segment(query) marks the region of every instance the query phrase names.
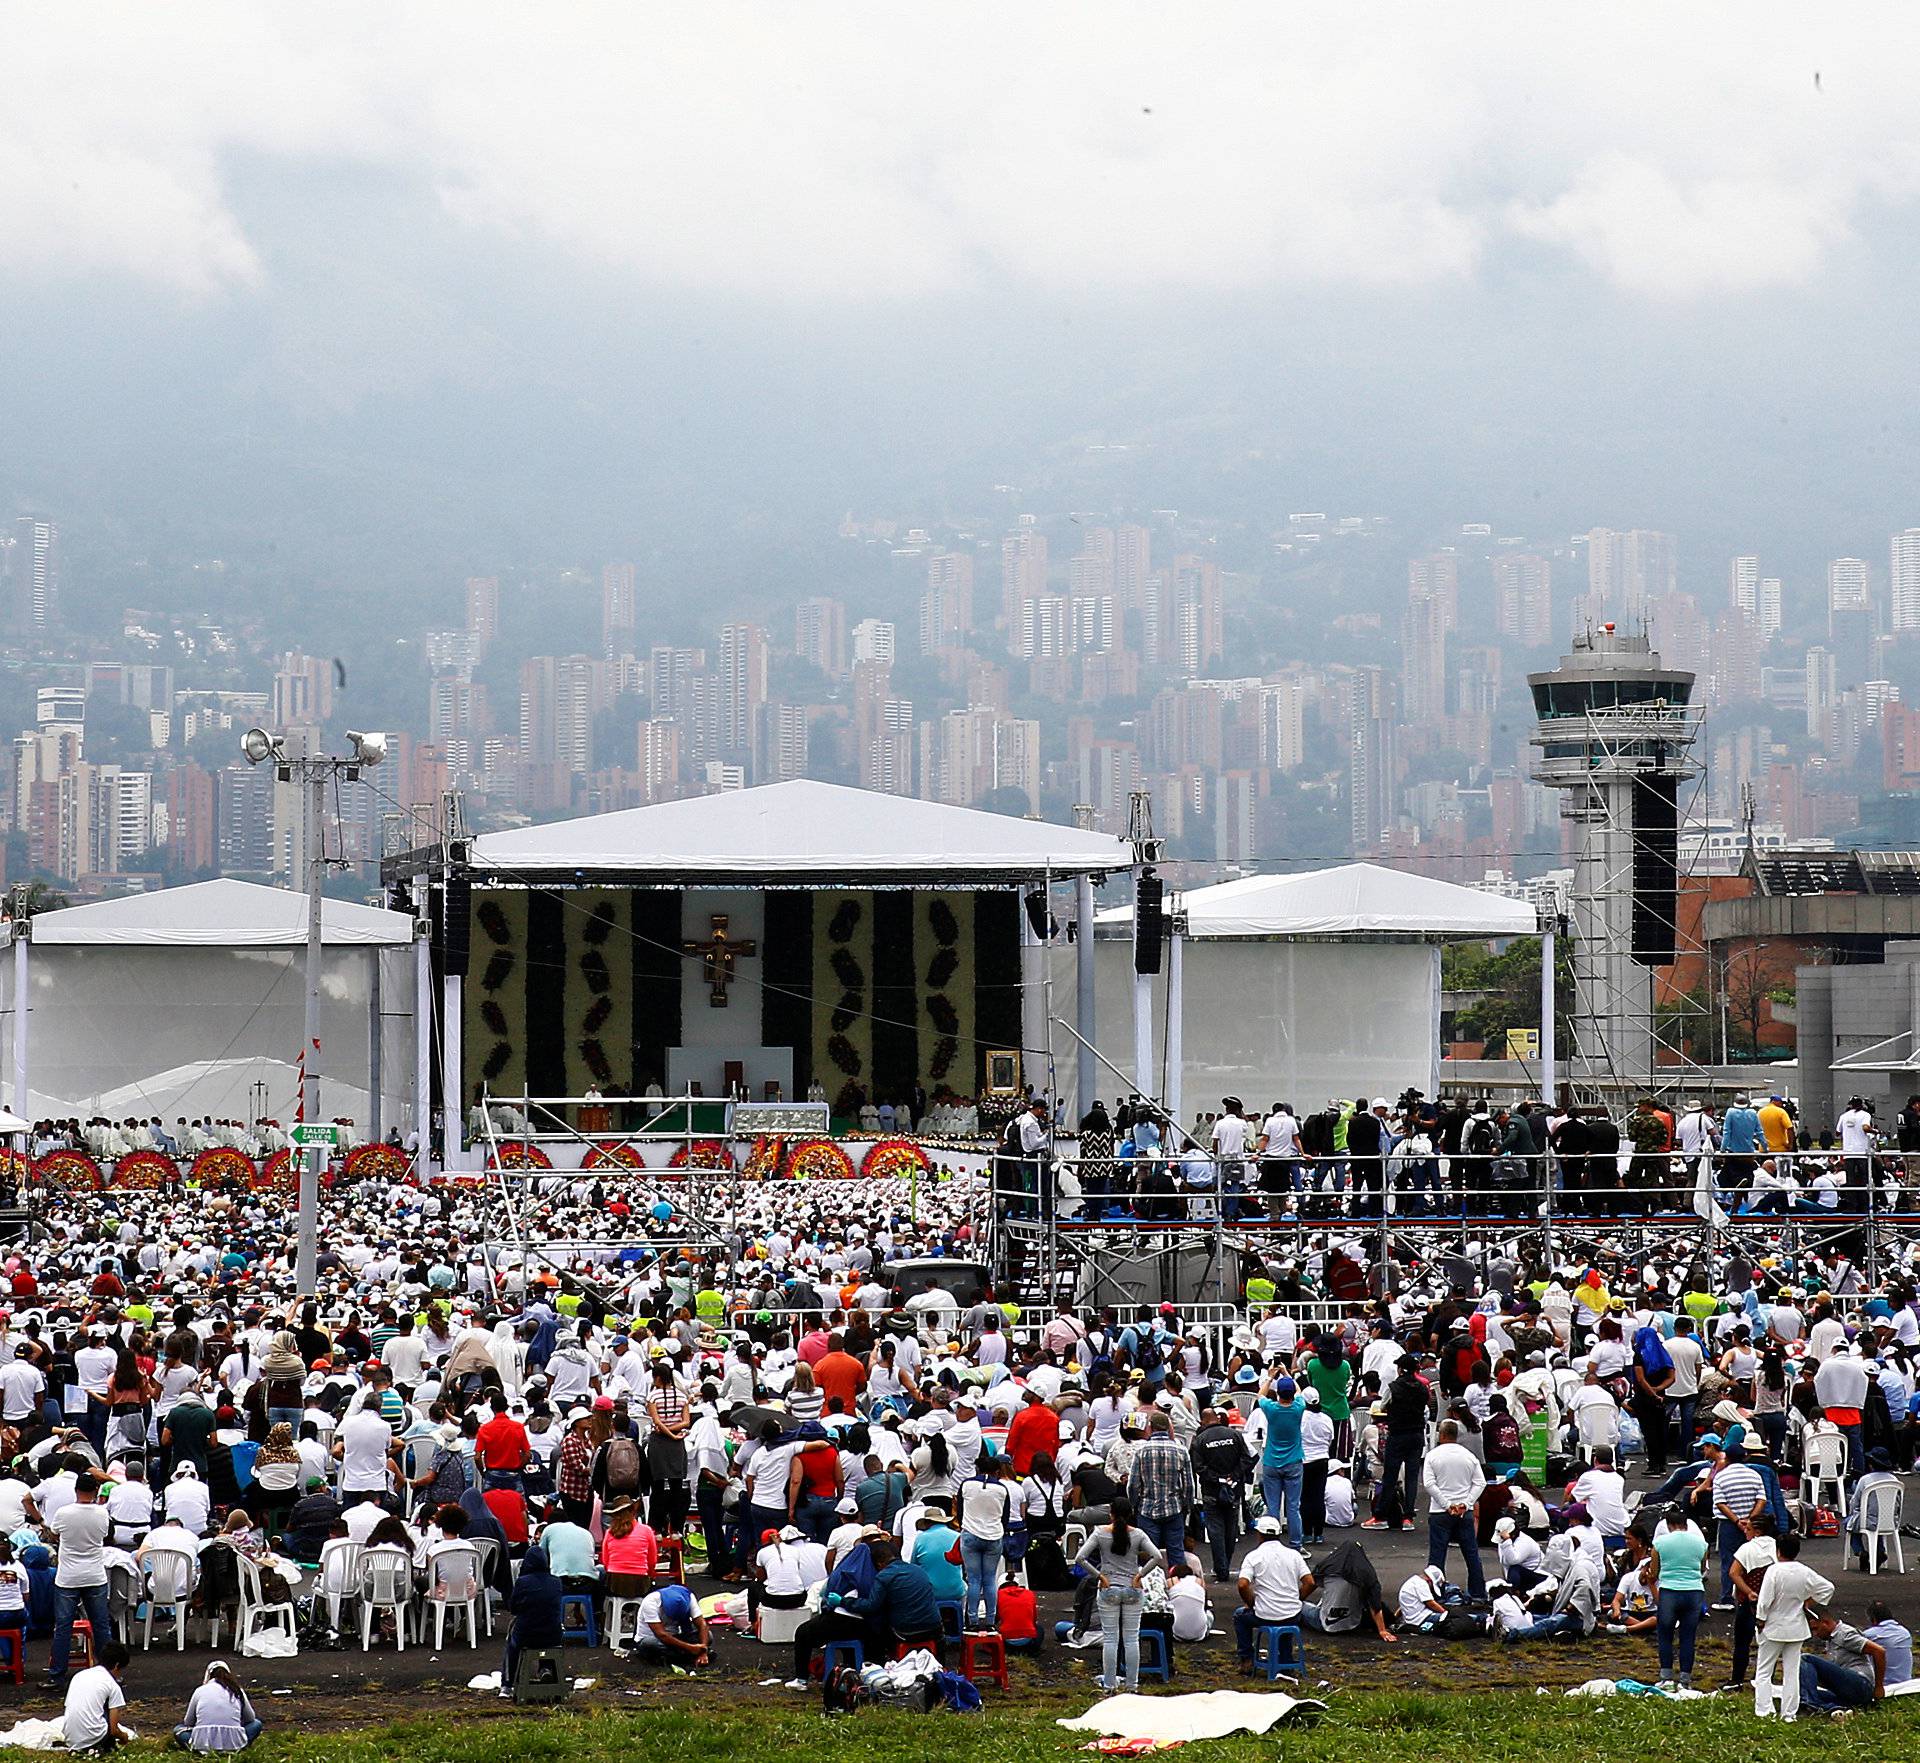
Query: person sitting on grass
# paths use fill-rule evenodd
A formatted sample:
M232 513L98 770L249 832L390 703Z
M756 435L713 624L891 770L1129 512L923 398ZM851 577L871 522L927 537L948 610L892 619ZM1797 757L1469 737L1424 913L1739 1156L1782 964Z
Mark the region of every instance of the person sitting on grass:
M129 1657L124 1645L107 1638L98 1644L96 1663L73 1675L66 1688L62 1734L68 1753L104 1755L137 1736L120 1721L126 1698L121 1682Z
M202 1682L189 1700L182 1723L174 1728L175 1744L197 1753L232 1753L246 1748L258 1738L264 1726L247 1695L223 1661L216 1660L208 1665Z

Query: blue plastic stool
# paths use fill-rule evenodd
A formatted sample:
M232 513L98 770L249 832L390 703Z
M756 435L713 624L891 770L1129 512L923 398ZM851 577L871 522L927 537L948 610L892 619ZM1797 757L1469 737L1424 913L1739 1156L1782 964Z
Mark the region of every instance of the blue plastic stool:
M964 1600L937 1600L936 1605L944 1633L959 1639L964 1634Z
M599 1639L593 1599L588 1593L563 1593L561 1608L564 1644L582 1642L590 1647L598 1647ZM584 1614L584 1629L570 1629L566 1626L568 1611L577 1607Z
M848 1655L848 1662L856 1671L863 1668L865 1662L863 1642L855 1638L845 1638L829 1641L822 1646L820 1657L821 1676L824 1680L836 1669L836 1655Z
M1254 1664L1264 1668L1269 1683L1283 1674L1305 1676L1304 1650L1301 1631L1297 1625L1263 1624L1255 1629L1253 1635ZM1282 1642L1286 1643L1284 1658Z
M1157 1629L1142 1628L1138 1633L1139 1679L1153 1678L1169 1684L1172 1678L1164 1633Z

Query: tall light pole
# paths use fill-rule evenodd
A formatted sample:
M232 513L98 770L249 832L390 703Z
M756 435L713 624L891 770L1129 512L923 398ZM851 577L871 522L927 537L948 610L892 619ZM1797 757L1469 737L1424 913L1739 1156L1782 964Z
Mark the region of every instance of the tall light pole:
M326 782L338 775L355 782L362 768L379 764L387 754L385 734L348 732L352 756L334 757L288 753L284 738L253 727L242 737L241 752L251 765L273 762L279 782L298 782L302 788L304 850L308 913L305 953L305 1001L302 1070L301 1123L309 1129L319 1128L320 1003L323 972L324 827ZM295 1283L302 1294L313 1292L317 1284L317 1210L326 1146L318 1131L305 1134L298 1163L298 1227Z

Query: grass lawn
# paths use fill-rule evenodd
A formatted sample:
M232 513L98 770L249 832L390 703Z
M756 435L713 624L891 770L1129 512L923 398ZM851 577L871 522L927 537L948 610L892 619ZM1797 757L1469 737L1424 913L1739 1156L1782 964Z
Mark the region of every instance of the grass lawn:
M1018 1763L1075 1758L1087 1737L1052 1724L1080 1700L1039 1707L1020 1697L970 1718L868 1712L831 1721L788 1699L761 1707L687 1705L651 1712L498 1713L400 1721L385 1727L305 1735L278 1721L250 1755L322 1763L522 1763L701 1763L748 1759L752 1763L924 1763ZM1721 1697L1707 1703L1662 1706L1642 1697L1593 1700L1465 1690L1455 1693L1335 1692L1330 1713L1317 1727L1209 1742L1199 1754L1219 1763L1355 1763L1604 1763L1613 1759L1668 1763L1712 1755L1753 1763L1831 1757L1839 1748L1890 1756L1909 1751L1920 1732L1920 1711L1898 1701L1840 1722L1806 1716L1794 1727L1755 1722L1746 1697ZM158 1754L160 1745L144 1739L136 1751Z

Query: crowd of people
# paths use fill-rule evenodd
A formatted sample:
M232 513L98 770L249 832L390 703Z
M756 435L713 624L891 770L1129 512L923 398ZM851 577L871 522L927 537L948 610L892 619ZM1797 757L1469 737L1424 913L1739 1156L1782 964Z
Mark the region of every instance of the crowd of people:
M1550 1195L1563 1217L1688 1213L1838 1215L1897 1208L1909 1188L1908 1157L1920 1159L1920 1097L1910 1099L1890 1128L1881 1128L1865 1098L1853 1096L1828 1130L1808 1130L1789 1096L1736 1094L1722 1109L1705 1097L1670 1102L1643 1096L1619 1118L1605 1108L1522 1101L1511 1107L1462 1097L1431 1099L1411 1088L1398 1097L1337 1099L1311 1111L1277 1100L1262 1113L1232 1096L1182 1129L1151 1104L1132 1098L1111 1112L1098 1101L1082 1116L1060 1187L1066 1205L1092 1218L1123 1211L1148 1220L1275 1217L1502 1216L1533 1212ZM1010 1133L1000 1148L1003 1170L1028 1155Z
M695 1192L556 1173L523 1184L507 1252L497 1189L370 1179L326 1190L318 1289L295 1290L291 1222L277 1196L133 1190L74 1198L6 1258L0 1340L0 1628L48 1641L48 1679L68 1692L76 1738L113 1719L114 1623L166 1594L210 1615L248 1598L287 1606L301 1645L343 1645L370 1560L389 1562L401 1595L367 1615L369 1638L470 1600L504 1628L503 1689L526 1656L592 1623L637 1660L701 1670L750 1635L788 1650L796 1686L836 1640L953 1663L971 1635L993 1633L1010 1653L1098 1646L1104 1686L1137 1686L1143 1657L1174 1678L1228 1616L1239 1661L1259 1670L1291 1630L1582 1646L1603 1632L1649 1636L1648 1681L1690 1688L1701 1624L1729 1618L1737 1683L1751 1672L1760 1711L1862 1706L1910 1680L1910 1646L1889 1609L1852 1608L1810 1564L1831 1529L1862 1559L1898 1541L1901 1484L1920 1438L1920 1244L1872 1287L1841 1241L1800 1250L1765 1224L1663 1256L1653 1235L1598 1261L1548 1259L1545 1234L1442 1240L1304 1231L1285 1260L1246 1247L1227 1307L1024 1305L983 1285L977 1257L986 1183L704 1184ZM231 1670L195 1696L224 1749L254 1716ZM1419 1526L1425 1555L1394 1587L1380 1572ZM95 1636L93 1666L69 1676L77 1620ZM932 1260L952 1273L908 1286L900 1269Z

